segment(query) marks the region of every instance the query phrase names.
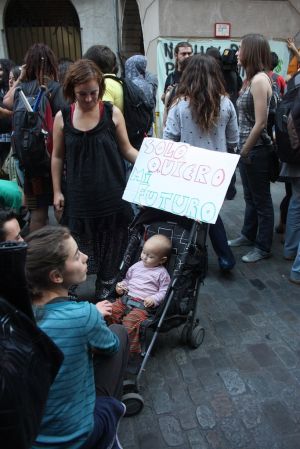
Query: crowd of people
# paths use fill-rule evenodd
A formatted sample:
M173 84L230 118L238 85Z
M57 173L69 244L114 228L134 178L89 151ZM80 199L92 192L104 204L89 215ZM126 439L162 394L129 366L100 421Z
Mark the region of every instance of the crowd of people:
M238 52L235 67L231 68L229 77L219 50L214 47L209 47L204 55L193 55L192 46L187 42L179 42L174 51L176 63L175 73L169 75L166 81L162 100L165 104L164 127L163 137L171 140L187 142L194 146L219 151L237 152L240 156L239 169L244 193L245 205L244 221L240 236L227 242L225 229L219 215L216 225L210 226L210 236L213 248L218 256L220 268L228 271L234 267L235 260L230 248L242 246L249 247L249 251L241 258L244 263L254 263L270 257L274 230L274 212L270 186L270 162L274 139L274 120L271 113L271 106L274 89L281 98L289 87L289 78L297 75L300 58L299 53L292 39L287 39L287 44L292 53L292 61L297 58L298 64L294 70L290 69L286 82L282 76L276 74L274 70L278 63L278 55L271 51L268 41L264 36L257 34L249 34L242 39ZM285 182L286 194L280 206L280 222L275 232L285 233L284 246L284 258L294 261L290 276L291 282L300 283L299 258L300 225L298 211L299 198L298 193L299 167L282 162L279 181ZM238 67L243 67L246 75L243 82L238 74ZM216 87L221 76L221 83Z
M114 280L127 245L128 228L135 211L122 197L126 184L126 170L135 163L139 150L130 143L124 118L124 97L122 83L117 77L118 67L116 55L105 45L93 45L79 61L61 60L59 64L52 50L46 44L35 44L28 50L21 68L4 59L0 59L0 132L0 161L5 179L0 180L0 242L26 240L28 247L25 269L36 323L53 341L65 356L61 367L50 389L39 431L32 441L32 448L47 447L51 449L66 448L121 448L116 432L118 421L126 412L121 400L123 379L129 355L140 354L139 324L148 317L149 310L158 306L163 300L170 282L170 277L165 267L171 248L171 242L162 236L154 236L145 242L139 262L129 269L124 280L114 286ZM273 136L268 127L268 117L274 82L280 87L280 95L284 94L286 87L283 79L274 75L276 60L265 37L257 33L243 36L237 55L237 64L245 69L246 76L243 82L236 71L234 77L226 77L222 71L220 55L212 47L204 54L193 55L192 45L183 41L175 47L176 71L168 76L161 100L165 105L163 138L218 152L234 152L240 155L239 169L244 193L245 205L244 220L240 235L228 241L221 215L209 229L209 236L221 270L225 272L231 271L236 264L233 249L238 246L248 247L249 251L241 258L244 263L254 263L271 257L274 226L274 213L270 187L270 152ZM51 165L41 174L32 174L24 168L11 146L11 131L8 126L15 112L14 106L21 89L27 98L36 94L41 85L45 86L52 114L53 138L49 147ZM279 228L285 231L284 258L294 261L290 280L300 285L300 250L299 195L300 169L284 163L280 174L290 192L290 201L285 201L285 213ZM134 55L125 62L125 76L143 93L155 116L157 80L147 69L147 61L144 55ZM76 298L76 287L86 280L87 274L96 274L94 304ZM48 210L53 204L58 225L49 227ZM27 221L28 236L22 236L20 225ZM112 290L117 298L113 303L107 300ZM288 45L296 56L295 44L289 39ZM229 87L230 79L234 84L234 89Z

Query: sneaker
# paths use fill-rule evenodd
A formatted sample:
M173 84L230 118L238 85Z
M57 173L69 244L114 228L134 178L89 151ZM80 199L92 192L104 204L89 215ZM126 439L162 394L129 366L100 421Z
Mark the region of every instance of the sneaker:
M243 235L241 235L241 236L237 238L232 240L228 240L228 245L232 247L247 246L252 246L254 243Z
M228 272L230 272L234 267L236 262L234 260L230 261L224 258L220 257L218 259L220 270L225 273Z
M263 259L269 258L272 255L270 254L272 253L261 250L258 248L254 248L254 249L242 257L242 261L248 263L254 263Z
M300 279L298 278L296 278L291 275L289 278L289 281L294 284L299 285L300 285Z

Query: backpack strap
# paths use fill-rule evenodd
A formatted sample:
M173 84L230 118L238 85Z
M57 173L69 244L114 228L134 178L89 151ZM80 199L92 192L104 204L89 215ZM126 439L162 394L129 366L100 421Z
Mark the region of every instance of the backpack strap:
M118 77L114 75L106 74L102 75L104 76L104 79L111 79L116 81L123 85L123 79L122 77Z

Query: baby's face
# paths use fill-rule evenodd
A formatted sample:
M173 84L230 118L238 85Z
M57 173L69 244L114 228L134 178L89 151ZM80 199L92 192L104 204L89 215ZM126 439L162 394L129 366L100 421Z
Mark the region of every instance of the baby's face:
M142 260L145 267L150 268L155 267L160 265L165 262L166 257L162 256L162 252L158 245L150 240L146 242L145 241L141 255L141 260Z

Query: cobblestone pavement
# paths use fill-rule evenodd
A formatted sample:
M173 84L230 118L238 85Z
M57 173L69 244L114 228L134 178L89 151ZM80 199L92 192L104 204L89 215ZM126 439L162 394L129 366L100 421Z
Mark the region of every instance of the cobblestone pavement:
M237 264L232 274L225 276L219 272L216 256L209 250L209 271L199 296L202 324L206 331L204 342L198 349L192 350L180 344L180 328L159 337L158 347L146 366L146 370L141 379L141 392L146 403L140 415L122 420L119 436L125 449L296 449L300 448L300 326L300 288L288 281L291 263L283 260L281 236L274 234L273 257L255 264L245 264L240 260L246 248L234 248ZM227 201L223 207L222 214L229 238L235 238L241 229L244 207L240 182L237 197L232 201ZM276 214L284 189L281 183L271 186Z

